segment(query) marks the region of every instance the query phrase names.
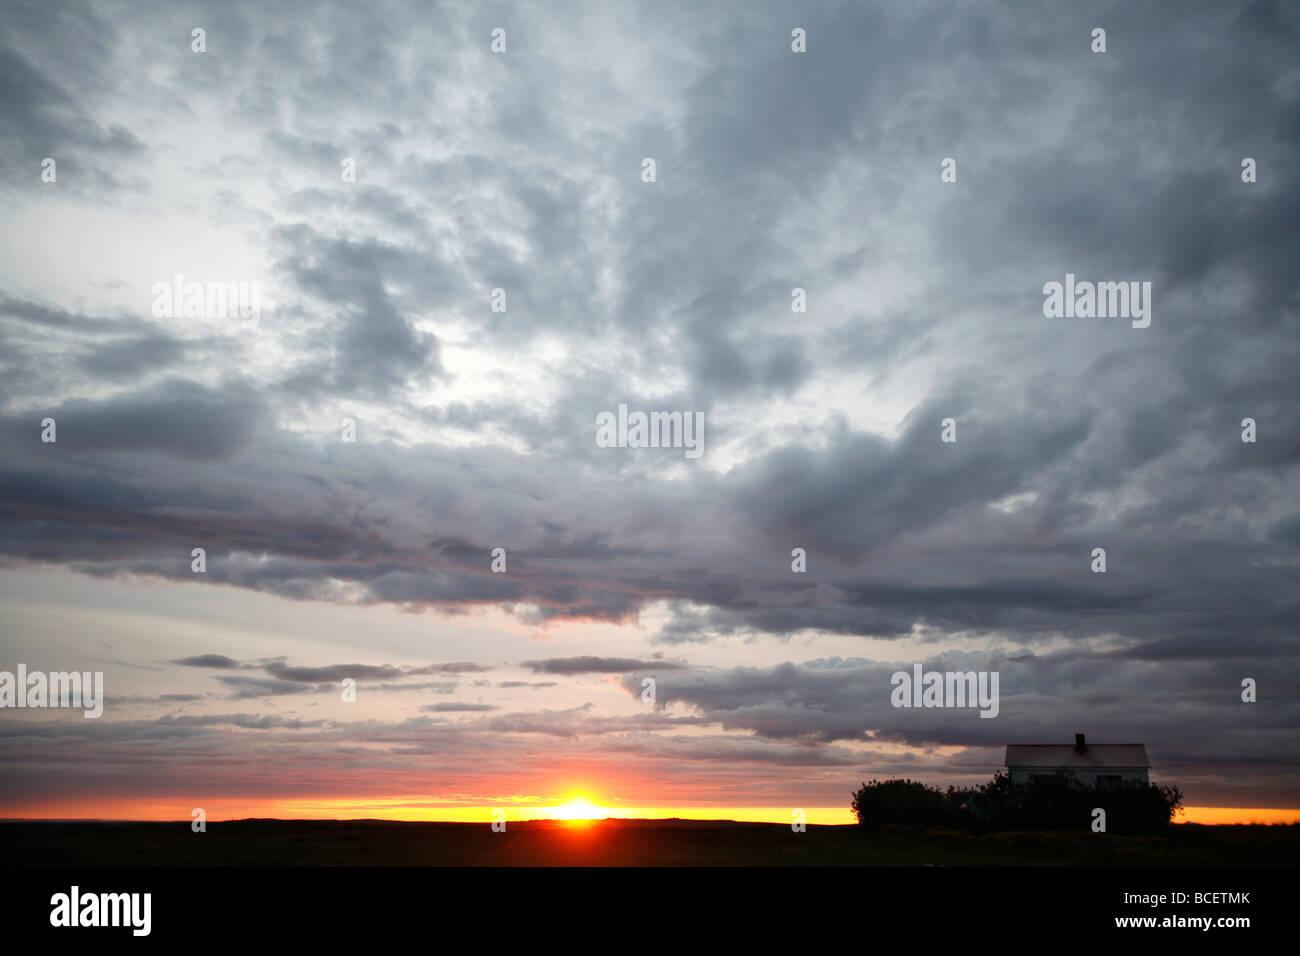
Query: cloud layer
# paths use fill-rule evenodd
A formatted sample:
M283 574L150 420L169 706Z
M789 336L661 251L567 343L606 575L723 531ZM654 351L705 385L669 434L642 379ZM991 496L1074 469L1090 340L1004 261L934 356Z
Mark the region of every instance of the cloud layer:
M16 4L0 31L0 207L0 448L0 553L14 622L0 667L35 645L83 660L89 636L41 643L47 609L105 582L118 612L141 580L170 593L160 614L195 620L196 589L216 588L249 602L256 639L176 628L165 651L141 637L115 647L131 707L98 723L0 718L9 761L0 808L37 805L67 783L55 766L100 753L104 787L187 794L201 766L225 766L231 792L276 796L253 766L269 755L285 773L281 794L351 793L361 772L392 793L494 797L547 793L571 776L616 779L626 800L841 803L858 776L898 773L951 780L989 775L1006 743L1090 738L1145 741L1161 775L1204 804L1300 806L1296 758L1300 294L1293 249L1300 222L1299 15L1285 2L997 8L936 4L614 4L316 10L298 4L134 5L126 11ZM890 708L889 673L912 663L1001 671L1001 716ZM1153 283L1153 323L1043 317L1041 287L1065 277ZM596 446L595 416L618 407L705 413L706 453ZM423 615L433 632L423 648L368 627L300 654L282 621L302 605ZM224 316L159 317L151 289L179 274L190 280L259 282L264 308L254 329ZM363 719L328 705L347 676L388 703ZM26 582L39 568L72 571L66 591L35 596ZM1259 680L1259 703L1240 702L1242 678ZM1107 53L1090 52L1093 27L1107 29ZM807 30L807 53L791 52L792 28ZM657 680L656 705L641 701L643 677ZM57 181L41 182L42 158L57 159ZM505 53L488 49L496 26L508 30ZM191 29L202 26L208 52L191 52ZM943 158L956 159L957 182L940 181Z

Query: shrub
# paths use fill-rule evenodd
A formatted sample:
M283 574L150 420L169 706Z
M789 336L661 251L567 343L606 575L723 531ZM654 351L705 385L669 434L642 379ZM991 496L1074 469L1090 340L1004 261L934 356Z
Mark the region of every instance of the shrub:
M853 795L851 806L861 826L873 829L885 826L898 826L919 828L959 824L960 811L941 790L907 779L890 779L883 781L873 780L862 785Z
M1178 788L1132 781L1100 786L1085 785L1063 770L1053 775L1040 775L1016 785L1005 772L997 772L991 781L976 788L949 788L946 793L917 781L898 779L869 782L854 793L851 807L863 827L899 826L920 828L940 826L959 827L978 832L1024 830L1089 830L1094 808L1100 807L1106 810L1107 833L1152 833L1164 828L1181 808L1182 795Z

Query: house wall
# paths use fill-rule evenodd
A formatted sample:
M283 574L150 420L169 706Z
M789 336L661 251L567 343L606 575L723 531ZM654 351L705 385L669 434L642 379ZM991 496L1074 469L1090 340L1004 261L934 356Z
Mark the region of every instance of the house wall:
M1074 769L1070 771L1078 781L1090 786L1096 785L1098 775L1118 776L1125 781L1140 781L1149 784L1149 771L1145 768L1098 768L1096 769ZM1055 773L1055 769L1038 767L1031 768L1015 767L1007 767L1013 784L1025 783L1030 776L1042 774L1050 776Z

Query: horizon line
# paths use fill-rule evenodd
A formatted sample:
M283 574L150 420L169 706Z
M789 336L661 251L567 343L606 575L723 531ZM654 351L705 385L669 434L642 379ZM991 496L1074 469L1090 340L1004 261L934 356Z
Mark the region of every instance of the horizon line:
M505 810L504 819L510 823L619 821L632 822L674 821L790 825L795 807L714 807L684 808L668 807L613 808L590 805L590 814L570 815L562 805L542 807L449 807L429 808L424 814L397 816L351 815L312 815L309 811L278 815L249 814L205 819L208 824L259 821L317 823L450 823L474 825L491 824L494 810ZM1176 825L1284 825L1300 823L1300 809L1285 808L1188 806L1170 822ZM191 824L192 815L176 816L0 816L0 823L130 823ZM802 807L804 824L821 826L856 826L858 821L850 809L840 807Z

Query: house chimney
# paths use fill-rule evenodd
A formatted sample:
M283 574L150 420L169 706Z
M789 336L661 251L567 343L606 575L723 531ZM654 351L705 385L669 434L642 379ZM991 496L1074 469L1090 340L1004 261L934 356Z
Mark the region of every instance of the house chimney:
M1077 752L1082 753L1086 752L1088 748L1085 743L1085 735L1082 733L1075 733L1075 746L1074 748Z

